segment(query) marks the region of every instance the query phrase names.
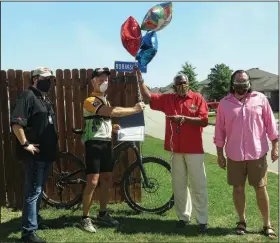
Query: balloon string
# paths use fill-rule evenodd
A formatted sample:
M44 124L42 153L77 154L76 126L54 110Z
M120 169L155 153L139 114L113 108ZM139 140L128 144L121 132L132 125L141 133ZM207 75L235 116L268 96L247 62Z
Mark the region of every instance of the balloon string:
M173 129L171 119L170 121L170 127L171 131L170 142L171 156L171 162L173 159L173 154L174 156L173 149Z
M137 92L138 102L143 102L143 98L141 94L140 88L138 80L137 81ZM135 67L137 65L138 67L137 63L136 58L135 59Z

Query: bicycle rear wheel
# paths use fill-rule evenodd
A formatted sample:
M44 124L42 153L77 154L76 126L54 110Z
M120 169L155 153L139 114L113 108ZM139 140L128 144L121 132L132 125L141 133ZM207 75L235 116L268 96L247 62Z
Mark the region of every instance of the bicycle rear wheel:
M132 163L125 173L123 183L123 190L125 199L127 203L131 208L137 212L153 213L157 214L161 214L172 208L174 204L174 199L172 187L171 168L169 164L161 158L153 157L142 157L142 163L144 168L148 179L148 186L145 185L141 171L139 163Z
M86 184L86 180L85 167L83 161L76 156L70 153L66 152L60 152L58 158L53 164L52 171L49 176L46 188L48 189L43 191L43 200L49 205L53 207L64 209L68 209L72 207L81 202L82 198L82 194Z

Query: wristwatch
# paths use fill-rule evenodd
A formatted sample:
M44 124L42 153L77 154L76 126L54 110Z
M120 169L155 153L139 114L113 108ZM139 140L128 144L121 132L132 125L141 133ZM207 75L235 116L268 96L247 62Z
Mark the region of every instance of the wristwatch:
M140 83L144 83L144 82L143 78L142 78L137 81Z
M20 146L24 147L22 148L27 147L31 144L27 141L22 145Z

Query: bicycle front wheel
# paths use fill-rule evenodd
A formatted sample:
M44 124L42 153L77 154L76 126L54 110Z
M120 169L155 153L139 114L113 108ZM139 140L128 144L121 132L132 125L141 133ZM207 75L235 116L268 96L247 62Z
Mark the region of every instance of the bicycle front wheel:
M68 152L60 152L57 161L54 162L53 165L52 173L49 175L46 188L43 192L43 200L49 205L58 209L68 209L72 207L81 202L82 198L82 194L86 184L86 180L85 167L83 161L76 156Z
M140 164L136 162L130 165L130 166L125 173L123 183L123 190L125 199L127 203L131 208L137 212L153 213L157 214L161 214L172 208L174 204L174 199L172 187L171 168L169 163L160 158L154 157L142 157L142 164L146 174L147 180L146 184L140 169Z

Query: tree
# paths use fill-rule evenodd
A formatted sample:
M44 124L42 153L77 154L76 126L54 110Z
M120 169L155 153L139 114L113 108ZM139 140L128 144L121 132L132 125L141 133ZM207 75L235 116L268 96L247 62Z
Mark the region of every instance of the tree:
M187 62L186 61L184 65L182 65L182 69L178 74L182 73L186 75L187 75L189 82L189 86L192 91L197 92L198 90L198 82L196 78L197 74L195 72L196 67L194 67L190 64Z
M219 101L228 94L229 90L230 83L230 79L233 71L227 66L226 65L222 63L223 64L216 64L214 68L211 68L211 72L208 76L208 80L211 82L208 84L209 90L209 97L211 100L215 100Z

